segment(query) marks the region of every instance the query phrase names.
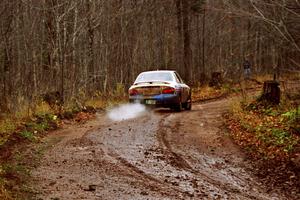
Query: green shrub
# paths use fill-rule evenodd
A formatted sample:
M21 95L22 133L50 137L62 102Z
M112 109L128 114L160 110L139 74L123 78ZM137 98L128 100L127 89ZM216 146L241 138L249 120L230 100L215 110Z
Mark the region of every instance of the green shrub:
M27 140L34 141L35 139L35 137L33 133L29 131L25 130L21 132L20 131L20 135L24 138L29 139Z

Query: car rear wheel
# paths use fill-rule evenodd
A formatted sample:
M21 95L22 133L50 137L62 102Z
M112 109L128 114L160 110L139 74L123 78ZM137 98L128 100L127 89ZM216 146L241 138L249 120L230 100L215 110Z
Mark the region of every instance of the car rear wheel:
M183 104L183 108L186 110L191 110L192 106L192 104L191 97L189 97L189 99Z
M184 107L186 111L187 110L191 110L192 106L192 105L191 101L187 101L189 102L186 102Z
M171 108L177 112L183 111L182 110L183 107L181 102L176 105Z

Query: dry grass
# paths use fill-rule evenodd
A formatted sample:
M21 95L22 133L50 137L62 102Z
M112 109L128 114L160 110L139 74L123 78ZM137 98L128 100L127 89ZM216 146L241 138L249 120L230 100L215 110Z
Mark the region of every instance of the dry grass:
M289 72L281 73L279 79L280 80L286 81L287 80L300 80L300 71L296 71L294 72ZM263 75L257 75L253 76L253 78L260 82L263 82L269 80L273 80L274 76L273 74L267 74Z
M53 111L47 103L43 101L44 102L42 102L36 106L35 110L35 114L39 115L46 114L50 114L48 113L54 114Z
M0 185L0 199L3 200L12 200L13 199L8 192L4 187L3 185Z
M192 89L192 97L193 101L199 101L213 98L217 98L221 96L227 92L228 92L228 89L224 87L217 89L206 85L204 86L203 86L195 88Z
M10 117L9 117L7 118L6 118L0 121L0 134L6 134L10 132L13 132L16 128L16 122L18 121Z
M47 103L43 102L42 102L38 105L37 105L34 112L33 111L27 112L29 111L25 108L18 112L12 115L7 115L2 119L0 119L0 146L5 143L11 134L16 131L18 127L19 127L27 121L34 115L54 114L53 113L53 112Z
M257 75L253 77L253 78L259 82L263 83L265 81L269 80L273 80L273 74L267 74L263 75Z
M107 103L104 99L100 98L96 98L86 101L86 106L90 106L96 108L105 108L107 104Z
M280 78L283 80L296 80L300 81L300 71L297 71L293 72L283 73Z
M4 144L8 139L12 133L16 131L17 127L22 123L22 120L19 118L11 117L7 117L7 118L0 120L0 146Z
M121 96L112 96L108 98L109 97L99 97L91 99L85 102L85 104L86 106L90 106L97 109L103 110L114 106L118 104L123 103L127 101L127 98L123 95Z

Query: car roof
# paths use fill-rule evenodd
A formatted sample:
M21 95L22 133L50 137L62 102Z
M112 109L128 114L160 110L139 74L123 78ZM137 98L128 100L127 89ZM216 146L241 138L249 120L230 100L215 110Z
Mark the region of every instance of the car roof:
M171 75L172 79L173 80L164 80L167 81L174 81L175 79L175 71L173 70L154 70L150 71L145 71L140 73L136 79L134 83L146 82L144 81L146 80L139 80L139 77L147 75L158 74L166 74ZM161 81L161 79L150 79L153 81ZM150 80L145 81L147 82Z
M150 71L145 71L140 73L149 73L160 72L169 73L173 73L176 71L172 70L154 70Z

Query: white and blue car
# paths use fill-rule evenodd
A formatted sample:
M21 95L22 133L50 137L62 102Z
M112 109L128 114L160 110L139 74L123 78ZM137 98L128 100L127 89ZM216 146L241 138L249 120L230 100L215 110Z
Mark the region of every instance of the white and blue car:
M192 104L191 95L191 91L190 87L185 84L179 75L176 71L166 70L159 70L155 71L148 71L140 73L136 79L134 83L129 89L129 102L136 102L147 105L155 107L162 107L169 108L173 109L177 111L181 111L182 109L191 110Z

